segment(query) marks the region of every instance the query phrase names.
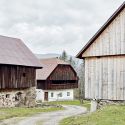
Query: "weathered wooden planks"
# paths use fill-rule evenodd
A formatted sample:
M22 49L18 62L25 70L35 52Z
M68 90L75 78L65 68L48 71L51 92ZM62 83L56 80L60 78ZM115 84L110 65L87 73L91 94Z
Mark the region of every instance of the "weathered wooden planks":
M21 66L5 65L0 65L0 89L18 89L31 87L36 85L35 84L36 70L34 68Z
M101 34L91 45L82 55L82 57L86 57L99 56L116 55L125 54L125 8L113 21Z
M77 80L78 79L76 74L72 68L68 65L58 65L56 69L52 72L48 79L53 80Z
M85 61L85 97L91 99L100 99L117 100L125 100L125 57L123 56L115 56L111 57L105 57L95 58L97 57L91 58L86 58Z
M78 87L78 78L76 73L73 68L69 65L65 65L61 64L60 65L59 64L46 80L37 80L37 87L38 89L49 90L65 89L79 88Z

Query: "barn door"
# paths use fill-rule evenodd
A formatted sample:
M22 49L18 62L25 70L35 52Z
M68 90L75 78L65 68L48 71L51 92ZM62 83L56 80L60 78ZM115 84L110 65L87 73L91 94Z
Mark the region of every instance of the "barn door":
M44 95L44 100L47 101L48 101L48 92L45 92Z

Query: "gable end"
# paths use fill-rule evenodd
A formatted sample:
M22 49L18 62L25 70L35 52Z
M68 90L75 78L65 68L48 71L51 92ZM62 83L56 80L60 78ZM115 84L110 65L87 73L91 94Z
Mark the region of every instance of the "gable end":
M94 43L96 39L100 37L100 36L106 29L116 18L116 16L117 18L119 14L124 10L125 6L125 2L123 2L123 3L114 13L106 22L97 32L89 41L83 48L76 56L76 57L81 59L85 57L82 56L89 47ZM111 55L113 55L112 52ZM122 53L117 53L120 54ZM93 56L92 54L91 56ZM124 21L125 23L125 20Z

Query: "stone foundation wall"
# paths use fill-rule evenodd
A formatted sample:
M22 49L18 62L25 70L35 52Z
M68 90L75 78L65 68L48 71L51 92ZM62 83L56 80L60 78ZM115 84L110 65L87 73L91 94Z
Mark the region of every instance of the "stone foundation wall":
M31 88L20 90L8 90L0 91L0 107L34 107L36 104L36 100L35 102L36 96L36 87L31 87Z
M118 101L106 100L101 100L99 101L98 102L98 107L97 105L98 109L99 109L104 106L109 105L125 105L125 101L124 100Z

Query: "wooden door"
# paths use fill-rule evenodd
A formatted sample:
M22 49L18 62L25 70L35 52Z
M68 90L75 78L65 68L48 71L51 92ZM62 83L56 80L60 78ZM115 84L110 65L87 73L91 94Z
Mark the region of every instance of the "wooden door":
M47 101L48 101L48 92L45 92L44 95L44 100Z

